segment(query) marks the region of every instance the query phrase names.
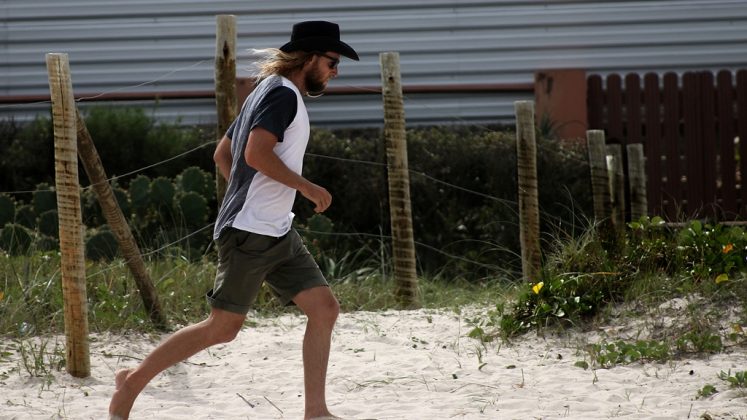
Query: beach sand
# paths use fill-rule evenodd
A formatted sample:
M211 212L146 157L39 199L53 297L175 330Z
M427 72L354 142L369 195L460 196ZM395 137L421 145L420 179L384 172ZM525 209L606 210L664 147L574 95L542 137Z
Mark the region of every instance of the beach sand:
M472 328L466 319L486 311L476 308L461 311L435 310L341 313L334 333L327 388L329 409L345 419L599 419L612 418L635 419L747 419L747 396L743 390L733 389L717 377L720 371L747 371L747 350L737 346L715 356L659 362L635 363L604 369L584 369L574 365L579 361L591 361L582 343L595 342L620 326L545 338L532 333L508 343L496 342L485 345L466 336ZM291 313L276 317L252 319L257 325L245 327L235 341L209 349L159 375L135 402L131 419L301 419L303 415L301 344L305 324L302 316ZM0 419L105 419L116 369L135 366L160 340L162 336L97 334L91 336L91 378L79 379L52 368L49 376L33 378L23 364L17 343L6 340L0 348ZM64 337L43 337L26 347L38 349L44 341L48 352L64 343ZM697 398L698 392L709 383L720 392L706 398ZM627 326L628 332L640 334L640 328Z

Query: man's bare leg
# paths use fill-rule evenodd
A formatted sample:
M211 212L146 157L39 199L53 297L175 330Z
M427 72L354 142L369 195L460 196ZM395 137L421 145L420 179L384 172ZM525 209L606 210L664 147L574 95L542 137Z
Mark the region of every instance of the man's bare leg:
M300 292L294 299L294 303L307 315L308 319L303 344L304 385L305 393L305 419L320 418L334 418L330 413L326 405L325 388L327 371L331 342L332 331L339 312L339 303L328 287L317 287Z
M152 379L160 372L210 346L231 341L241 329L246 316L214 308L207 319L201 322L181 329L161 343L134 369L124 369L115 373L115 391L110 402L109 413L111 419L126 420L137 396Z

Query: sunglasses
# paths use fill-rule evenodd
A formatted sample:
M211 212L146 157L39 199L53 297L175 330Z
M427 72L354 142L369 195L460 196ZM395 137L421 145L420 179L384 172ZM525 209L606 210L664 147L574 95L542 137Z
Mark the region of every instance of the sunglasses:
M333 57L324 53L318 52L315 53L315 54L326 58L330 60L329 64L328 62L329 69L336 69L339 63L340 63L340 59L338 58Z

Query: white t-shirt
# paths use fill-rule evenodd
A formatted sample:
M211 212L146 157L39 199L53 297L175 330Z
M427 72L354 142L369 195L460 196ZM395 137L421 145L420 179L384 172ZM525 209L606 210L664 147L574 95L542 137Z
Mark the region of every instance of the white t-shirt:
M310 133L309 119L301 94L291 81L281 76L272 76L262 81L244 103L241 112L225 134L231 139L232 165L226 193L215 225L214 236L216 240L227 226L259 234L277 237L285 235L291 228L293 217L292 208L295 198L296 190L274 180L259 172L246 163L244 153L251 130L258 126L273 133L278 139L273 151L289 169L299 174L302 172L303 160Z

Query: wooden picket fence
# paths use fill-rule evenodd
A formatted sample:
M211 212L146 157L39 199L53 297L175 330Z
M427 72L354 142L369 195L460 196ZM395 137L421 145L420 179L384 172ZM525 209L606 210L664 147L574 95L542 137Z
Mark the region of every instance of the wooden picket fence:
M679 76L674 73L666 73L660 78L658 74L648 73L642 78L633 72L622 77L617 74L608 75L605 79L598 75L587 77L588 93L587 99L589 129L605 130L607 143L643 144L646 158L648 215L659 215L671 220L698 217L711 217L720 220L744 219L747 215L747 186L742 184L747 170L747 70L732 71L724 70L715 75L709 72L689 72Z

